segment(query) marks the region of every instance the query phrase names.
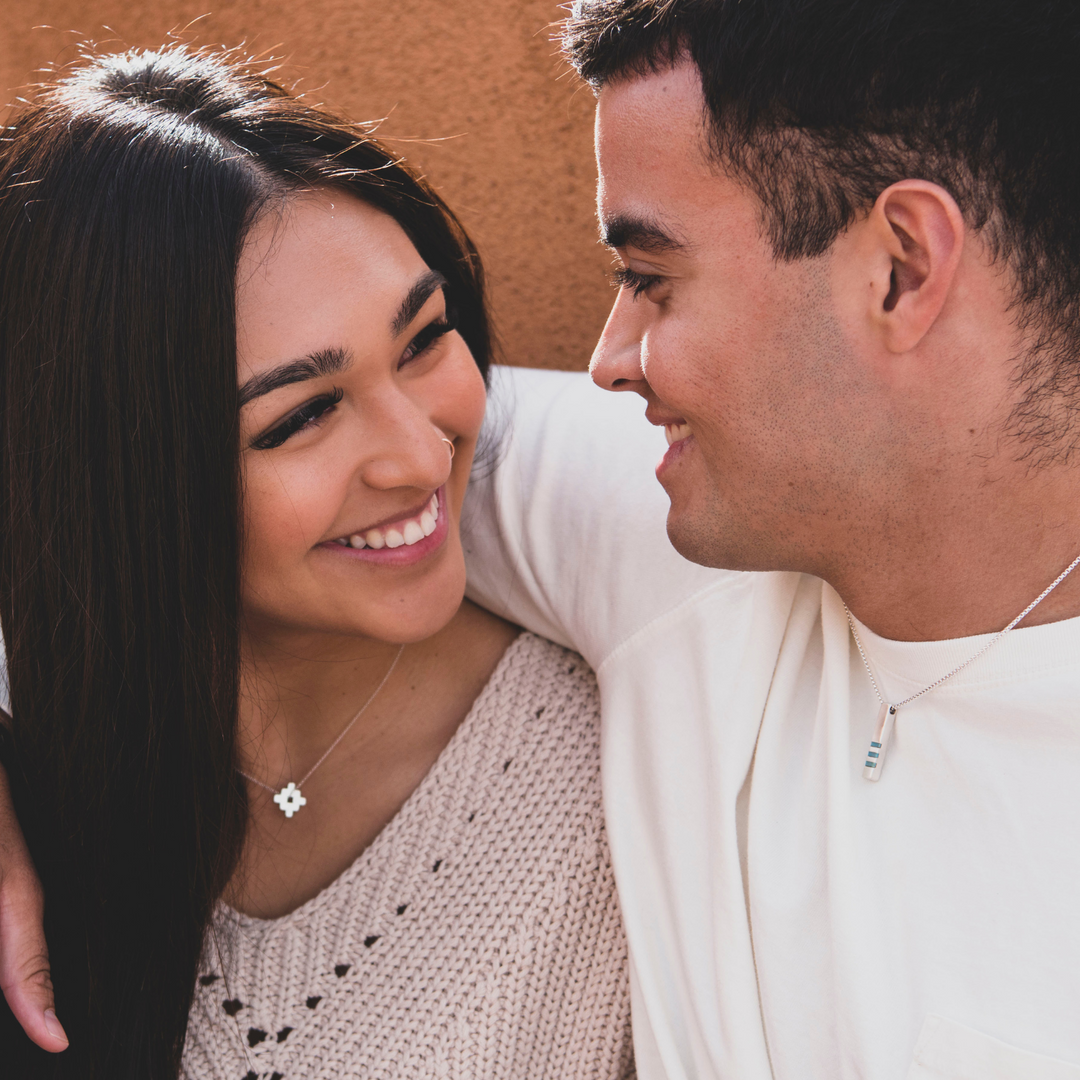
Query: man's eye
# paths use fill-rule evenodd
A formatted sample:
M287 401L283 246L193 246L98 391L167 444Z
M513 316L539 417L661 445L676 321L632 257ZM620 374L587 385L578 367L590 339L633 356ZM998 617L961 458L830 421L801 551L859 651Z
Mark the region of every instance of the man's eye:
M626 267L621 267L614 271L612 278L613 286L619 289L631 289L635 299L648 289L662 280L658 275L649 275L643 274Z
M316 424L336 406L343 399L343 391L335 388L331 393L325 394L304 403L267 431L255 438L251 444L252 448L262 450L272 449L280 446L292 436L307 426Z

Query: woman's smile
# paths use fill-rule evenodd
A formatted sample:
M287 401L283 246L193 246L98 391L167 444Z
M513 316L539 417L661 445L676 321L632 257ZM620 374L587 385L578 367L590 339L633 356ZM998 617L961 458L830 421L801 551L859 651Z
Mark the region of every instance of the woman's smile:
M336 555L387 566L400 566L413 565L440 549L445 542L449 532L449 514L446 504L445 486L438 489L422 507L379 524L366 527L318 545L318 550L325 550Z

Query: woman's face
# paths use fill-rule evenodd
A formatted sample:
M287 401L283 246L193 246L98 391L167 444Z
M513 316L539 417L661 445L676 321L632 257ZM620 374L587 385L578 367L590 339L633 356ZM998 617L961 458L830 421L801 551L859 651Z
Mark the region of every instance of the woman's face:
M485 405L484 383L464 340L448 324L441 277L431 271L394 219L349 195L322 190L290 198L281 213L267 212L254 226L240 260L237 291L238 357L244 497L243 611L248 635L270 639L313 633L357 635L393 642L418 641L443 628L461 604L465 578L458 519ZM454 461L443 436L454 441Z

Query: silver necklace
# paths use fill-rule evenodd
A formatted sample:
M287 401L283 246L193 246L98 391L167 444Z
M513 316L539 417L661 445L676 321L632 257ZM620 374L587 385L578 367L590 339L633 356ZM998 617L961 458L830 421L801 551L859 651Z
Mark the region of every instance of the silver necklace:
M874 736L871 741L863 769L863 778L874 782L879 779L886 752L899 709L942 685L983 655L1007 634L1046 598L1080 563L1080 555L1033 601L1025 609L975 653L966 660L921 690L896 703L887 702L882 694L855 627L853 618L846 604L843 605L851 633L880 705Z
M287 818L291 818L302 807L308 803L302 792L301 788L340 743L374 700L386 684L396 667L405 647L401 645L384 677L374 691L323 754L301 779L298 783L291 781L278 791L269 785L238 769L241 776L260 787L273 793L273 800Z

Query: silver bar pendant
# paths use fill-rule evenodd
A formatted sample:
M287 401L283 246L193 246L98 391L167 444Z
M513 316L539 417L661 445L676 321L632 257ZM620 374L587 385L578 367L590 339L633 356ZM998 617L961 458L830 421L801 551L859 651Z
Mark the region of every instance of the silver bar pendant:
M883 763L896 716L898 712L898 707L890 704L883 704L880 709L877 720L876 733L868 751L863 773L864 778L871 781L877 781L880 777Z

